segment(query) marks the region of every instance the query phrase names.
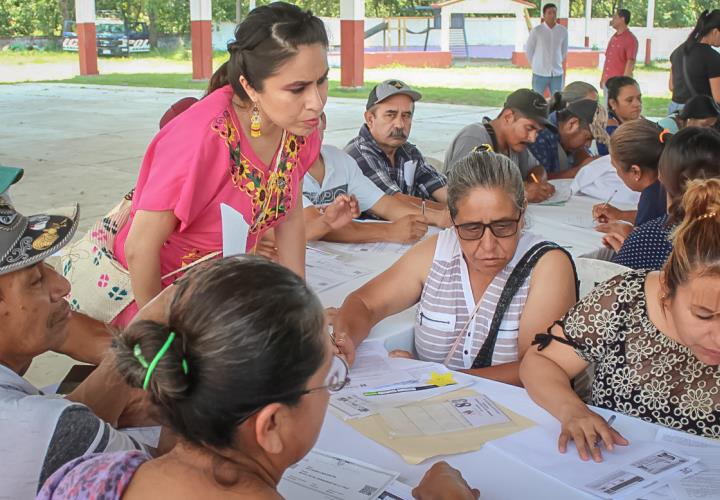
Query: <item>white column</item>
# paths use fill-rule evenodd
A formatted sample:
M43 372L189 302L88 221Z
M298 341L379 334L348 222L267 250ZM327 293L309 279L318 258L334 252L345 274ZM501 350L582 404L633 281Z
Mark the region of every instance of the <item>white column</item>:
M569 0L559 0L561 1L557 4L558 6L558 19L565 19L569 18L570 5Z
M190 21L212 21L212 9L211 0L190 0Z
M450 22L451 14L445 9L441 9L441 47L441 51L446 52L450 52Z
M528 36L528 31L527 27L522 10L515 11L515 52L524 52L525 48L525 44L527 40Z
M76 20L77 23L95 23L96 19L95 4L95 0L75 0Z
M654 26L654 18L655 4L655 0L648 0L647 22L646 27L651 30Z
M585 24L584 22L585 43L586 47L589 47L590 35L590 26L592 10L592 0L585 0Z

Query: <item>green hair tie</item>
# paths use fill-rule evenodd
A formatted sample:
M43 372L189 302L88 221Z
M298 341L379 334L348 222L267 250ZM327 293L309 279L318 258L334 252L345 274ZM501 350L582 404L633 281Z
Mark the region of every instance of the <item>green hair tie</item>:
M147 362L142 354L140 344L136 344L133 349L133 354L142 367L146 369L146 373L143 384L143 390L147 390L153 371L155 370L161 359L167 351L174 340L176 335L175 332L171 331L166 341L149 364ZM181 364L184 374L188 376L189 370L186 359L182 358Z

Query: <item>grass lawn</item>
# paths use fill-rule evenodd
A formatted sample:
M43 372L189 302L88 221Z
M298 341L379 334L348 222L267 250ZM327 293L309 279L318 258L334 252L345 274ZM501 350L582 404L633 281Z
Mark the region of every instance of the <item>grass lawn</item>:
M207 83L193 81L188 74L180 73L147 73L125 74L116 73L89 77L85 76L77 76L73 78L64 80L53 80L48 82L59 83L130 86L202 90L206 88ZM427 102L460 104L491 107L501 107L508 92L504 90L498 90L478 88L471 89L461 88L428 87L418 86L417 88L423 95L423 101ZM338 81L330 81L329 96L366 99L370 90L377 82L366 82L364 87L357 89L347 89L341 88ZM643 97L644 108L643 112L645 116L662 117L666 116L669 102L668 98L648 97Z

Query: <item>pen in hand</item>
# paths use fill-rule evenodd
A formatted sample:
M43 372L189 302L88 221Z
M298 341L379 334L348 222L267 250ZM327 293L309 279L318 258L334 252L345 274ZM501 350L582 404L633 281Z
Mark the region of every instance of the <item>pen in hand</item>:
M531 179L536 183L540 183L539 179L538 178L533 171L532 173L531 171L530 175Z
M424 217L425 214L426 206L426 200L424 195L422 196L421 209L421 213Z

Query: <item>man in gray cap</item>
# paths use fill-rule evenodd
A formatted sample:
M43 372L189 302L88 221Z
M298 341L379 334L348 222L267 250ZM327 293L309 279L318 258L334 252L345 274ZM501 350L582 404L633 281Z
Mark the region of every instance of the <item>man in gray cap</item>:
M445 177L428 164L419 149L408 141L414 113L415 102L421 99L421 94L399 80L386 80L373 88L366 104L365 123L361 128L357 137L351 140L345 148L346 152L355 159L366 177L373 181L385 194L399 197L418 206L421 199L435 200L438 204L434 208L442 209L447 202L447 190Z
M22 377L35 357L52 350L61 350L68 336L72 314L65 297L70 291L69 283L44 261L70 241L77 227L78 217L77 206L70 215L42 214L25 217L4 202L0 202L0 344L0 463L0 495L4 498L34 498L38 490L49 476L68 461L89 453L141 449L141 445L129 436L114 429L108 422L115 423L130 402L130 389L116 376L113 362L102 363L79 388L65 398L44 395Z

